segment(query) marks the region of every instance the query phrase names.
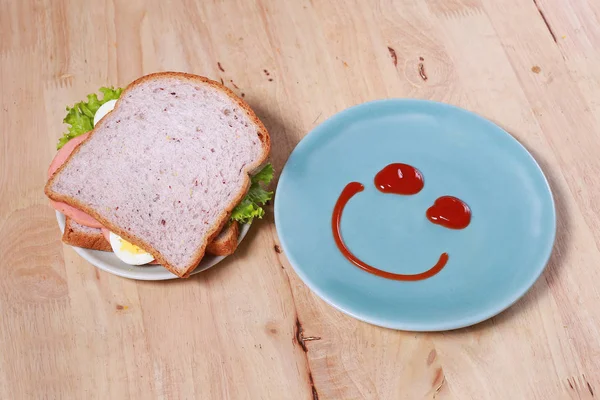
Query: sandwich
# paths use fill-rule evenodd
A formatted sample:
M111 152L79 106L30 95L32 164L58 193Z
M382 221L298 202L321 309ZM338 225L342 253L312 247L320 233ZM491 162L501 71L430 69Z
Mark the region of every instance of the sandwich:
M235 252L240 225L264 216L263 206L272 198L273 193L265 189L273 176L273 167L266 162L270 149L270 137L265 127L246 103L223 85L203 77L182 73L166 72L147 75L136 80L123 89L101 88L102 98L92 93L87 100L67 109L67 115L64 120L70 126L57 145L58 151L49 168L45 192L54 208L67 217L62 240L69 245L104 251L113 251L122 261L134 265L158 263L179 277L188 277L206 254L227 255Z

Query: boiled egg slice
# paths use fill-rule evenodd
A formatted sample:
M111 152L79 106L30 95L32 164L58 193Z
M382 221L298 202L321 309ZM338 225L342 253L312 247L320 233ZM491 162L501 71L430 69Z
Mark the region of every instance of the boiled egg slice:
M113 110L117 101L118 100L110 100L102 105L96 112L93 122L94 126L106 115L111 111Z
M110 232L110 244L116 256L125 263L132 265L141 265L149 263L154 260L154 257L137 246L125 240L112 232Z

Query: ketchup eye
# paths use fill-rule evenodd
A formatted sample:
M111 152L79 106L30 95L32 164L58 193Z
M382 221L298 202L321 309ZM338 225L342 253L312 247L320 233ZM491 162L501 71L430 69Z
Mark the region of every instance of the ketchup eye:
M377 173L374 180L375 185L377 189L384 193L389 193L403 195L414 195L421 191L424 185L424 181L423 176L419 170L409 165L400 163L394 163L387 166Z
M403 195L413 195L418 193L424 188L424 181L422 173L417 169L410 165L401 163L393 163L388 165L376 174L374 181L376 188L383 193L389 193ZM471 211L468 205L458 198L451 196L442 196L436 200L426 213L427 218L433 223L451 229L464 229L470 224L471 216Z
M464 229L469 225L471 218L471 211L469 206L461 200L452 196L442 196L437 199L431 207L427 210L426 215L429 220L433 223L451 229Z

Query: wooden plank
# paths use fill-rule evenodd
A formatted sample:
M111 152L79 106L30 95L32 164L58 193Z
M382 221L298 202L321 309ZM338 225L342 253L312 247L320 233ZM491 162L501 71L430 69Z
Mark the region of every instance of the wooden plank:
M600 389L600 293L597 289L600 235L599 199L600 57L600 6L596 1L517 0L329 1L232 0L207 2L111 1L87 3L72 1L26 0L19 2L0 1L0 268L0 398L62 398L401 399L591 399ZM53 214L42 191L66 107L103 85L124 85L145 73L166 69L182 70L218 79L249 101L272 134L272 161L279 172L296 143L314 126L336 112L360 102L387 97L415 97L442 101L468 108L500 124L532 151L548 176L556 198L559 229L554 254L544 275L521 301L498 317L471 328L438 334L418 334L378 328L349 318L318 299L296 276L279 246L271 209L266 219L257 223L235 255L213 269L187 280L167 282L132 282L96 270L60 242Z

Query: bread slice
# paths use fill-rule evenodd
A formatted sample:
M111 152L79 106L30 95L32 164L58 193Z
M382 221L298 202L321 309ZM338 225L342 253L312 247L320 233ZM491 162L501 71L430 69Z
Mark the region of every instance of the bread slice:
M208 244L206 251L210 254L220 256L224 256L228 255L233 254L236 249L238 244L239 230L238 223L234 221L227 225L213 241Z
M207 246L227 222L232 209L242 200L249 186L251 173L265 161L270 149L270 138L264 126L246 104L227 88L206 78L182 73L169 72L149 75L136 80L124 90L114 109L98 123L88 138L80 144L47 182L45 192L52 200L64 202L91 215L107 228L150 253L171 272L181 277L189 276L202 258Z
M96 250L107 251L112 251L111 246L102 233L101 229L97 228L93 228L82 225L67 217L65 221L65 229L63 233L62 240L63 242L72 246Z
M65 224L65 228L62 239L64 243L74 246L88 249L112 252L111 246L99 228L93 228L82 225L67 217ZM206 251L209 255L224 256L232 254L236 249L238 244L239 230L238 223L234 221L226 226L213 241L208 244Z

